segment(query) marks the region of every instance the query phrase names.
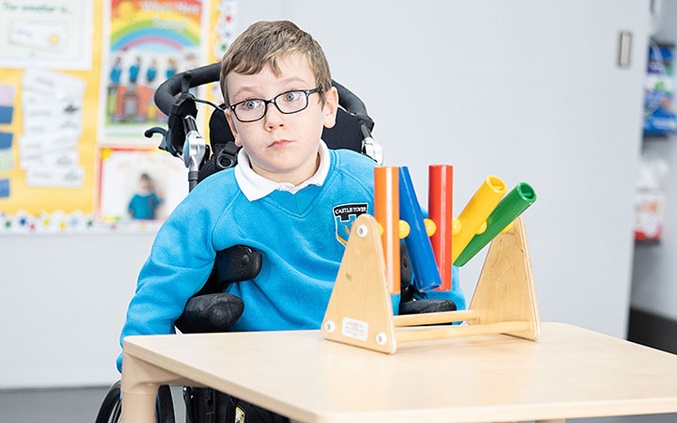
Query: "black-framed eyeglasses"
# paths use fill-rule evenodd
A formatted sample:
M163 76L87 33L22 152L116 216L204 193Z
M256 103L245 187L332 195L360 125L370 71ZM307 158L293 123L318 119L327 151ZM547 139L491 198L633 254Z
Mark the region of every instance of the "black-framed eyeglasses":
M258 121L264 117L267 111L268 104L274 104L279 111L284 114L292 114L297 113L307 108L309 95L320 92L320 87L308 90L293 90L282 93L269 100L259 99L249 99L234 104L228 107L234 114L238 121L245 123Z

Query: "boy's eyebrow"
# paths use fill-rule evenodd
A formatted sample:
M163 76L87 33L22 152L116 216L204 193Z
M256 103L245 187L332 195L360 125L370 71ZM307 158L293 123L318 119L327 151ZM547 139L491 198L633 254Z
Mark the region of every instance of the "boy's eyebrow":
M237 95L241 95L251 93L255 93L258 91L253 87L241 87L236 90L238 91L234 91L232 95L234 99Z
M259 97L261 96L260 91L258 86L254 85L245 85L240 87L232 93L232 98L234 99L239 96L250 94ZM295 76L289 76L291 77L281 79L280 81L282 85L292 84L293 83L301 83L307 86L307 81L301 77ZM307 89L312 89L316 86L310 87L298 87L300 88ZM282 92L274 94L276 95Z

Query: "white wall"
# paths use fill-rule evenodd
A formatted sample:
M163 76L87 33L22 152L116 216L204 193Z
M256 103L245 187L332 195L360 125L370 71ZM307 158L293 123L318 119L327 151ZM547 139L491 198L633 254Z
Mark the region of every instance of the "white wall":
M125 309L134 291L134 284L138 271L149 252L152 235L40 235L30 236L16 235L0 237L1 274L0 279L0 321L3 331L0 353L0 388L17 387L74 385L107 385L120 377L114 364L119 348L117 339L124 320Z
M455 165L454 206L457 214L486 175L497 174L511 186L522 180L532 183L540 199L525 215L541 315L544 321L566 321L624 338L626 333L632 249L633 190L640 139L641 93L648 26L648 1L427 1L417 3L342 1L328 11L322 1L292 0L287 15L316 36L328 54L335 78L352 89L364 100L376 122L375 137L387 148L386 163L410 166L420 196L425 196L426 168L431 163L449 163ZM617 37L621 28L633 31L632 67L623 71L616 67ZM477 259L460 272L465 292L472 293L481 259Z
M645 153L650 156L664 159L670 165L670 172L665 181L665 216L663 236L660 244L638 244L635 249L632 290L632 307L657 315L677 320L677 284L674 279L677 274L677 263L674 258L677 254L677 183L674 178L677 171L677 136L673 135L666 139L647 139L644 143ZM655 21L655 36L657 40L677 43L677 0L665 0L661 3L660 16ZM677 86L677 75L675 75L673 86ZM677 104L673 101L673 110ZM677 64L677 59L672 61Z
M630 285L632 198L640 131L641 87L648 20L648 2L631 0L567 1L526 0L390 2L292 0L244 0L239 3L241 29L255 20L289 18L316 36L328 54L335 78L362 97L376 123L374 137L386 147L386 164L409 166L420 195L425 202L426 168L431 163L447 163L455 165L455 215L487 175L500 175L510 187L523 180L533 184L539 200L525 215L542 321L566 321L621 337L625 337ZM117 339L138 270L148 251L151 236L117 235L113 236L0 237L2 268L0 288L0 321L6 330L0 355L0 387L54 385L109 384L117 377L112 364L118 352ZM619 70L615 65L617 35L620 28L632 30L635 37L631 69ZM482 258L478 258L461 270L462 286L471 295Z
M75 385L107 385L119 378L114 362L119 352L118 338L127 304L133 293L137 274L150 249L153 235L116 234L111 235L12 235L0 237L0 322L3 331L0 352L0 388L17 387Z

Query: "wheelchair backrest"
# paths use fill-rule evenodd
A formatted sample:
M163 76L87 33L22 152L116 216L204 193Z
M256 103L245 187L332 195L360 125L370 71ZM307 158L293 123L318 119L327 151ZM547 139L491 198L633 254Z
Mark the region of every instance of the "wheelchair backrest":
M205 102L197 99L189 92L191 88L219 81L220 63L215 63L175 75L160 85L156 91L154 100L159 109L168 115L168 129L155 131L151 130L147 131L147 136L152 136L153 133L164 132L160 148L165 150L176 156L180 156L185 142L184 121L187 116L195 118L197 114L196 101ZM347 149L368 155L380 164L381 158L380 148L371 137L374 122L368 115L364 104L354 93L335 81L331 81L339 95L339 106L335 127L324 129L322 138L331 149ZM213 105L215 108L209 120L210 136L209 142L211 151L206 155L199 171L198 181L220 170L235 166L237 159L237 148L234 143L234 138L226 121L222 106Z

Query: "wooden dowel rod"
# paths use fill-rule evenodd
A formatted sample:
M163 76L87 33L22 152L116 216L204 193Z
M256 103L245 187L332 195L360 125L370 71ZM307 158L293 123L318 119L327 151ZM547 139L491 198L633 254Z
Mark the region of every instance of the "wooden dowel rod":
M471 310L462 310L460 311L455 311L431 313L427 313L408 315L402 315L394 316L394 326L399 327L414 326L426 324L448 323L453 322L479 320L480 316L478 312Z
M499 334L511 332L524 331L529 329L530 323L525 321L515 321L511 322L504 322L489 324L484 324L428 328L396 331L397 343L458 337L478 335Z

